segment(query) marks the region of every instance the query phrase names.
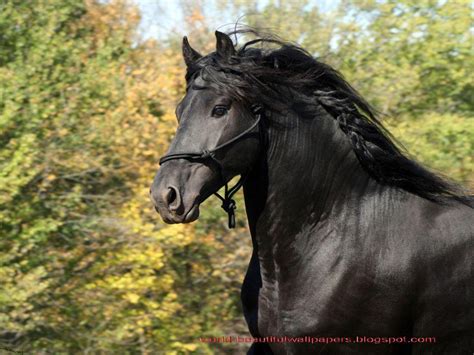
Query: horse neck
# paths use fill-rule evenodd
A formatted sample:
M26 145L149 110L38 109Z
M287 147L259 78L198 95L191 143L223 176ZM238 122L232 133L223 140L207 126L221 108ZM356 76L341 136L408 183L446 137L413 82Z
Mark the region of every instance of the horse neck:
M342 213L344 209L353 208L349 203L360 199L374 183L360 165L347 138L339 128L336 121L325 111L321 108L312 118L303 118L291 113L276 117L276 123L270 123L267 128L267 146L259 162L244 187L247 214L254 244L257 233L264 239L285 238L289 240L294 236L312 228L330 215Z

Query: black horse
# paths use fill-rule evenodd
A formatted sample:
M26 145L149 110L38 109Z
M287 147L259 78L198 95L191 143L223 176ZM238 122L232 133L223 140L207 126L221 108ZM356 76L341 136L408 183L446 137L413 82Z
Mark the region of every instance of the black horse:
M287 336L287 342L268 341L254 344L248 353L303 354L397 354L401 353L470 354L474 351L473 203L469 197L453 184L426 169L405 155L377 119L374 111L336 70L316 60L302 48L273 38L257 38L236 49L228 35L216 31L217 42L216 51L204 56L195 51L184 37L183 52L187 68L187 92L177 108L179 127L152 185L151 196L158 211L166 223L187 223L198 219L200 203L226 185L226 196L220 196L232 227L234 204L231 197L242 184L253 246L253 252L241 292L244 314L253 337ZM228 190L227 182L237 175L243 177L235 187ZM378 345L357 342L357 336L377 341ZM411 337L434 337L429 345ZM387 337L406 337L392 342Z

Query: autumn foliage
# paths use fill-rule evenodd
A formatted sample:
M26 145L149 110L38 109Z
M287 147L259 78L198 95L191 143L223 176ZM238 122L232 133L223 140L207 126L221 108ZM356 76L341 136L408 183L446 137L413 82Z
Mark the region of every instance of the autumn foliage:
M56 353L108 352L158 354L244 352L239 345L199 343L198 337L247 334L240 308L239 289L249 257L250 243L241 208L237 231L228 231L217 201L205 202L201 219L193 225L164 225L149 201L148 192L160 156L164 153L176 126L174 110L184 90L184 71L177 37L143 40L138 31L141 16L137 7L126 1L7 0L0 5L0 347L22 351ZM285 37L301 41L312 52L339 67L361 92L387 115L387 123L418 159L468 185L472 182L474 138L472 84L472 54L469 50L469 2L421 3L413 1L342 1L339 8L325 16L302 0L286 5L271 0L251 24L265 23ZM203 52L213 49L201 8L189 5L186 19L191 36ZM367 16L363 26L340 15L347 8ZM254 9L251 2L235 1L229 16ZM298 27L287 25L299 18Z

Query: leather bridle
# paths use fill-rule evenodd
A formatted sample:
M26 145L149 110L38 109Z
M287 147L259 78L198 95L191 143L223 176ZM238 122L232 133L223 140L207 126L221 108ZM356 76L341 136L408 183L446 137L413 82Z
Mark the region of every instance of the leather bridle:
M225 182L225 189L224 196L221 196L218 192L212 193L222 201L222 205L221 206L228 215L228 224L229 228L235 228L235 215L236 203L232 198L235 194L243 185L249 173L249 171L241 175L237 183L233 187L229 189L228 184L224 178L222 165L215 157L215 153L219 150L232 144L249 134L252 130L260 124L262 115L263 107L259 104L254 104L251 108L253 113L256 117L256 121L247 129L238 135L223 143L218 145L212 149L205 149L200 152L180 153L174 153L163 156L159 161L160 165L170 160L185 159L193 162L206 161L212 161L218 168L221 180Z

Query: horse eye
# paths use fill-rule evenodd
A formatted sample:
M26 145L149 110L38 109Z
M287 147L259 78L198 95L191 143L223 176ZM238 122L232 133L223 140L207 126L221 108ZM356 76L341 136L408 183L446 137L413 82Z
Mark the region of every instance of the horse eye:
M212 112L212 116L217 117L221 117L225 115L228 111L228 108L224 106L215 106Z

